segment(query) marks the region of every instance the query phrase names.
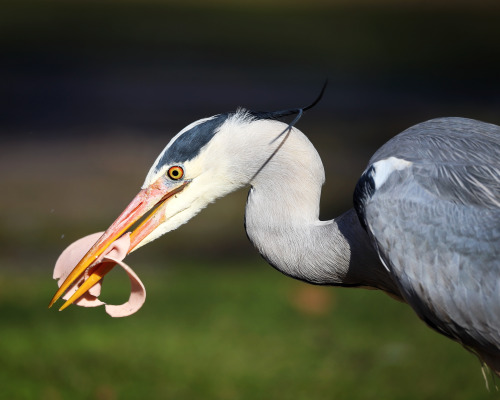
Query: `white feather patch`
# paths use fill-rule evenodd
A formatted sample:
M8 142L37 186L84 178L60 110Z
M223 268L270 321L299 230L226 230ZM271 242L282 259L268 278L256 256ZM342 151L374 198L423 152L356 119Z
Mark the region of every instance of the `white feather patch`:
M373 176L375 187L378 190L387 180L391 174L395 171L399 171L409 167L413 164L406 160L394 157L390 157L390 158L383 160L378 161L372 165L374 166L375 172Z

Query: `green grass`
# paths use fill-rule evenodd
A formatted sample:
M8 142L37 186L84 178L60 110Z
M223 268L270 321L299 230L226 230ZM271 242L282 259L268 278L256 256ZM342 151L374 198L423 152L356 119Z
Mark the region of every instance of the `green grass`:
M224 265L185 266L160 272L143 267L141 275L148 290L148 299L142 310L130 317L116 320L108 317L102 308L88 309L73 307L61 313L45 307L56 287L49 276L0 275L0 398L5 399L315 399L347 398L352 399L477 399L498 397L498 392L486 390L478 361L457 345L426 328L408 307L374 291L313 287L287 278L261 263L249 266L236 266ZM125 278L115 273L104 287L108 297L116 301L124 297Z

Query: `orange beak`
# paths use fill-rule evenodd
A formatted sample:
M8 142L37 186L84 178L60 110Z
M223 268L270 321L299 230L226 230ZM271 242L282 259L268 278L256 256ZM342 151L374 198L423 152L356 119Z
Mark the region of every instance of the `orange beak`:
M147 214L150 210L154 209L133 231L130 236L131 242L128 254L146 237L155 229L165 221L165 215L163 211L168 198L183 190L190 181L171 181L162 177L149 187L140 191L132 201L79 262L56 292L49 304L49 308L62 296L83 273L94 264L110 245L121 236L134 224ZM114 265L110 263L102 263L95 268L89 277L60 309L64 309L78 299L108 273Z

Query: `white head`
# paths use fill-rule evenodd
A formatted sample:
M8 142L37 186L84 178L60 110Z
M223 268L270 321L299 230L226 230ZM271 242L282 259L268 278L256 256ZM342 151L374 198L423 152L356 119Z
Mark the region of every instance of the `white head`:
M141 218L145 217L130 235L131 245L129 252L154 240L165 233L175 229L188 221L211 202L237 189L248 185L264 187L272 182L279 187L283 182L293 180L311 190L296 191L295 204L302 202L296 196L314 196L319 198L319 193L324 177L321 161L313 146L302 133L288 124L278 121L282 116L298 114L303 110L294 110L271 113L257 113L240 109L235 112L202 119L187 126L172 139L161 153L151 168L139 193L73 270L70 277L77 277L107 248ZM69 281L60 287L61 293L70 285ZM305 176L307 181L301 180L298 176Z
M300 131L294 129L285 141L289 151L283 149L273 154L283 142L285 135L279 137L288 127L286 123L266 118L259 118L258 114L239 109L234 113L222 114L194 122L178 133L168 144L154 163L146 177L142 189L147 191L151 187L160 185L172 191L181 186L183 190L165 202L161 209L162 221L146 236L141 236L143 240L134 247L139 247L184 224L210 203L242 187L254 184L255 180L262 179L268 169L273 166L266 164L276 162L275 158L279 158L290 152L299 160L303 160L304 153L308 155L312 146ZM171 174L179 173L176 177Z

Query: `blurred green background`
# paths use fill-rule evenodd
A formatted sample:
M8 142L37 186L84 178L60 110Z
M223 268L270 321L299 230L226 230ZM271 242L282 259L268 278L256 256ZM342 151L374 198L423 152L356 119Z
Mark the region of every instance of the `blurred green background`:
M45 308L57 286L51 278L53 264L62 250L77 238L106 228L136 194L152 162L173 135L194 120L243 106L255 110L276 110L306 105L316 96L325 78L331 82L321 103L305 115L298 125L317 147L325 165L327 179L322 198L322 218L329 219L350 207L352 190L370 155L386 140L411 125L438 116L463 116L500 124L500 7L497 1L271 1L31 1L2 1L0 9L0 162L0 398L11 399L199 399L423 399L471 399L498 398L498 391L487 392L478 361L463 349L426 328L409 308L377 292L308 286L279 274L266 264L248 242L242 225L246 192L235 193L209 207L193 221L128 257L148 288L148 302L135 316L118 320L109 318L102 309L71 308L62 313ZM127 298L127 279L114 270L104 285L104 298L118 302Z

